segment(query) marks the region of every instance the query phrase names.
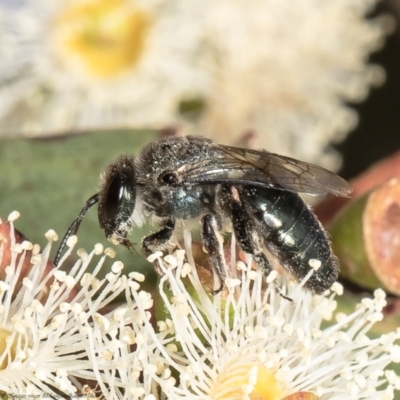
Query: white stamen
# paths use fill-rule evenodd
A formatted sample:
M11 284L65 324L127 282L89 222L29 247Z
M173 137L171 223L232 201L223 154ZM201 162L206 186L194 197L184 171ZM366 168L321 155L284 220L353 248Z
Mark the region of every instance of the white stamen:
M12 211L8 216L8 220L9 222L13 222L17 220L20 216L20 213L17 211Z
M147 261L151 262L149 263L155 263L153 262L163 256L163 253L160 251L156 251L156 252L147 257Z
M130 278L133 279L138 282L144 282L145 280L145 276L143 274L136 272L130 272L129 275Z
M46 239L51 242L56 241L58 240L58 236L56 232L52 229L49 229L45 234Z
M104 247L101 243L96 243L94 247L94 253L97 255L99 255L103 253Z
M316 259L310 259L308 262L309 266L315 270L316 271L320 268L322 263L321 262L320 260Z
M73 248L76 244L78 240L77 236L75 235L73 235L71 236L67 239L66 245L70 248Z

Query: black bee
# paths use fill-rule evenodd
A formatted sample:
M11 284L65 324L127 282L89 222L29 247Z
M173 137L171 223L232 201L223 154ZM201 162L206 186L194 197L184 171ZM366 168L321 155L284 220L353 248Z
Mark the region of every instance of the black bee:
M347 197L351 191L349 184L337 175L321 167L263 150L258 151L215 144L210 140L200 137L189 136L164 138L146 145L138 157L123 154L109 166L101 178L100 190L88 200L77 218L69 228L60 245L54 263L58 263L68 237L76 233L83 218L89 208L98 202L98 216L100 225L110 242L130 246L127 236L133 227L140 224L144 215L153 216L161 228L142 240L142 252L147 256L158 250L164 250L173 246L172 237L177 225L185 225L191 220L200 220L203 249L208 253L209 261L219 278L220 285L216 293L223 288L226 270L221 233L227 225L231 226L241 249L251 255L260 268L267 274L272 271L272 265L263 251L264 247L298 280L304 278L312 267L315 271L306 283L306 287L316 293L321 293L330 287L337 278L339 271L338 261L332 252L328 235L310 208L297 193L324 195L328 193ZM160 267L156 262L155 269L161 275Z

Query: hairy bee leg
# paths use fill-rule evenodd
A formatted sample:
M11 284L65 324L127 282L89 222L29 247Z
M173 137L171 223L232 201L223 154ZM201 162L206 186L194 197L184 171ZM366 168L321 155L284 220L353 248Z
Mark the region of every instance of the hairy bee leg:
M252 256L253 259L266 275L273 271L273 267L265 255L262 251L262 246L258 231L257 230L252 219L243 205L236 200L232 199L230 202L230 215L234 232L238 243L241 249Z
M229 205L230 214L234 232L239 245L242 250L251 255L256 264L261 268L267 277L274 269L268 259L262 251L263 245L263 241L254 223L253 217L243 204L232 196L229 196L230 198L225 197L225 200ZM283 294L278 286L274 282L274 288L278 294L287 300L291 301L293 300Z
M156 251L165 249L169 246L172 235L175 228L175 222L173 219L169 219L161 229L143 238L141 247L144 254L147 257L154 253ZM163 273L158 261L154 261L153 265L157 274L161 276Z
M223 248L223 241L220 234L221 224L219 220L215 214L205 214L201 220L202 226L201 233L203 249L208 255L209 260L220 281L220 286L212 292L213 294L217 294L223 289L226 276L226 269L225 258Z

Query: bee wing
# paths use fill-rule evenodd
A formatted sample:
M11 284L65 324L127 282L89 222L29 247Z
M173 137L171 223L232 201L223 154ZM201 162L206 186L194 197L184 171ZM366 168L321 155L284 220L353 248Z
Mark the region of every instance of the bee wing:
M182 181L185 185L220 183L245 184L282 189L314 195L324 195L328 193L344 197L349 196L352 190L351 186L343 179L337 175L321 167L284 156L268 152L211 144L209 157L190 165L183 166L181 171Z

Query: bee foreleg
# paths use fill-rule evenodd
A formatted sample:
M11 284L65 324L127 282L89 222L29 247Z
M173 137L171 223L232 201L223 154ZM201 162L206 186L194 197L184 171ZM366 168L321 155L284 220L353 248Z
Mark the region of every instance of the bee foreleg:
M142 239L142 244L141 246L143 254L147 257L159 250L163 250L169 247L171 240L172 235L175 228L175 223L174 219L169 219L161 229L149 235ZM153 264L156 272L159 276L163 275L162 270L157 260Z
M213 291L213 295L219 293L223 288L226 275L226 266L223 248L223 241L220 233L221 227L221 222L216 214L206 214L201 218L202 228L201 232L203 249L208 255L209 260L213 269L216 273L220 282L220 286Z

